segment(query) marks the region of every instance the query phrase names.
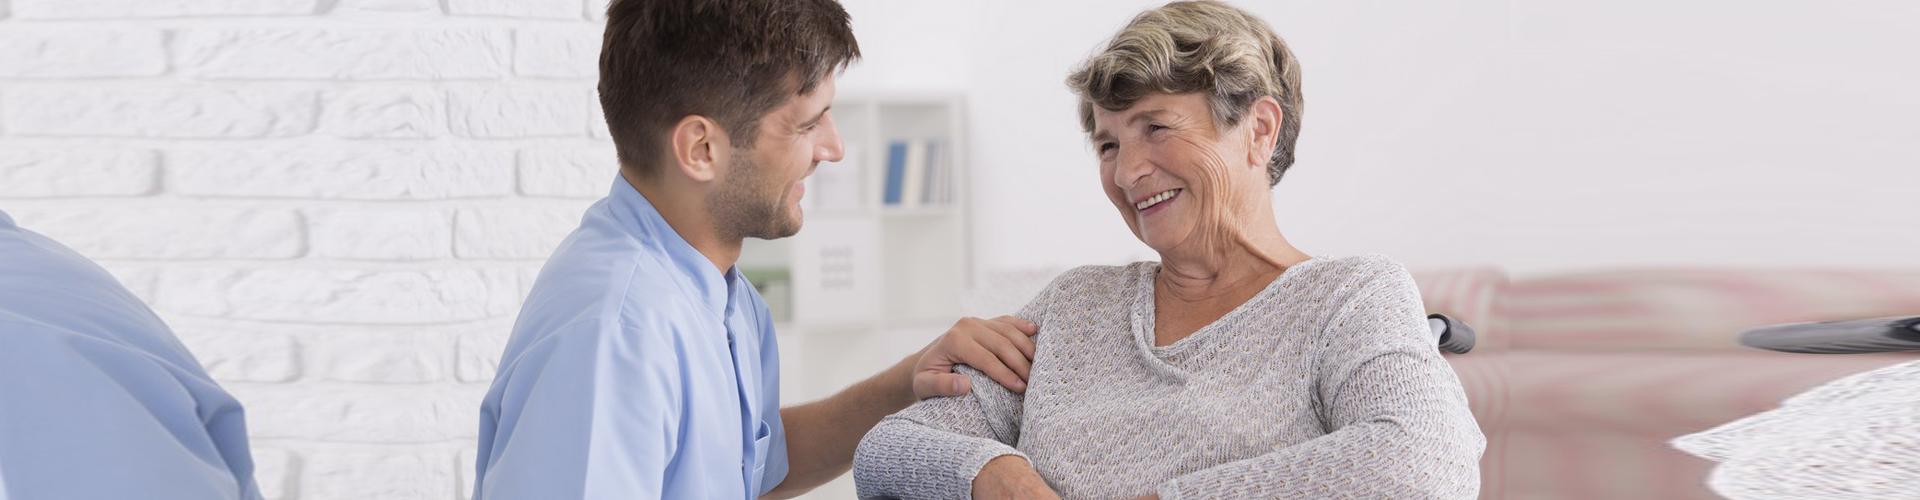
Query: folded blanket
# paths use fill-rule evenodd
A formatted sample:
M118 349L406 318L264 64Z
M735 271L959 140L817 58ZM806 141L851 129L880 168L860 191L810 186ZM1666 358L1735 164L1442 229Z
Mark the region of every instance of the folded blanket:
M1671 444L1683 451L1720 463L1709 477L1710 488L1731 499L1911 499L1920 494L1920 392L1920 360L1845 377L1787 399L1780 408L1738 420L1713 429L1675 439Z

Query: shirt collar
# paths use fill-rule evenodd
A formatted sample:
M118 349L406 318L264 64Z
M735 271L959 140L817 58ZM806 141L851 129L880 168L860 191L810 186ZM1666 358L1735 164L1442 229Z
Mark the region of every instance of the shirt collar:
M4 210L0 210L0 228L10 228L15 227L15 223Z
M623 178L617 176L608 199L610 208L619 228L640 240L648 243L663 255L684 284L691 287L690 292L701 297L710 309L723 317L730 313L731 285L740 281L737 266L732 267L724 274L715 269L712 262L703 255L670 226L655 206Z

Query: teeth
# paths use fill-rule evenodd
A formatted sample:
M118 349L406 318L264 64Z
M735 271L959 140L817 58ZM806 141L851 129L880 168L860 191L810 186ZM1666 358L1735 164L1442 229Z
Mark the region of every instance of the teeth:
M1162 192L1154 196L1140 202L1136 204L1136 210L1143 210L1171 198L1179 189L1175 189Z

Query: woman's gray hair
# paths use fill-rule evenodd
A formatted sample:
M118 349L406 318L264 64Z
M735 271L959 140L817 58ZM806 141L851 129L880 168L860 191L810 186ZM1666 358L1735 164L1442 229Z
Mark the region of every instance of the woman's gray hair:
M1283 115L1278 143L1267 166L1270 185L1276 184L1294 161L1294 148L1299 133L1302 105L1300 66L1285 43L1266 22L1238 8L1216 1L1179 1L1139 14L1113 38L1104 50L1089 59L1069 76L1067 84L1080 97L1079 114L1084 132L1093 132L1093 105L1111 111L1120 111L1152 92L1167 93L1203 92L1208 96L1212 117L1222 128L1236 126L1257 99L1271 96L1279 102Z

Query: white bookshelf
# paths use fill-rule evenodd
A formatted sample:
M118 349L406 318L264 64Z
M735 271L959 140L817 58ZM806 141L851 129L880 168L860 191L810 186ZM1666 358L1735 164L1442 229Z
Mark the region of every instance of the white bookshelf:
M835 330L862 331L906 325L950 323L961 313L959 302L973 275L970 241L968 169L962 99L957 95L844 93L836 99L832 112L847 148L846 158L836 163L823 163L809 180L802 204L806 221L798 236L777 240L748 239L740 267L761 287L779 323L805 331ZM890 145L900 140L933 142L928 164L945 165L922 170L947 176L944 180L925 180L922 191L943 191L945 195L925 194L919 204L907 199L895 204L886 203Z

